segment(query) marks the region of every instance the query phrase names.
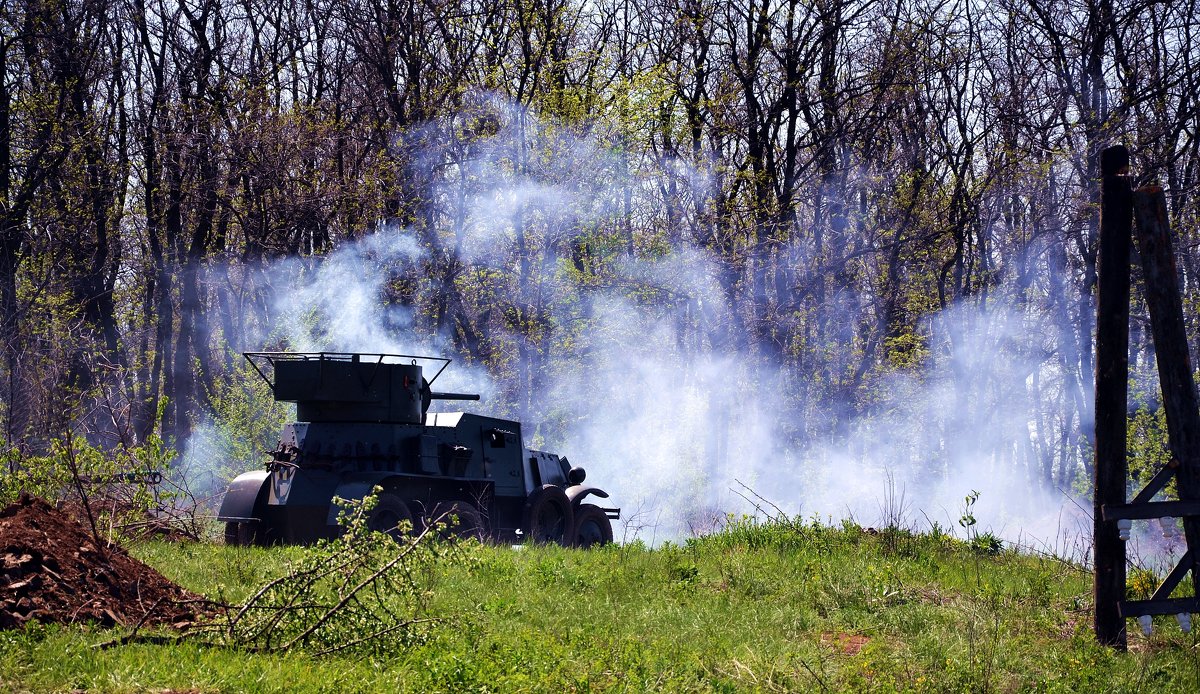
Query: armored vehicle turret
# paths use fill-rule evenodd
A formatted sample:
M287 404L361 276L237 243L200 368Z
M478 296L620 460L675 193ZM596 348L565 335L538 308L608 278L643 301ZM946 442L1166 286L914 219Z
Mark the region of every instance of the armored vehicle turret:
M368 519L369 528L392 532L404 520L415 528L452 515L458 519L457 532L497 542L554 542L569 546L588 546L612 542L611 519L619 518L619 510L587 502L609 497L603 490L584 484L585 472L560 455L525 448L519 422L461 412L428 413L432 400L479 400L479 395L432 391L432 384L450 363L448 359L389 354L252 352L244 355L272 390L276 401L296 403L296 421L285 426L263 469L243 473L231 482L219 512L228 544L307 543L339 533L337 518L341 508L332 499L362 499L378 486L383 489ZM428 366L437 367L431 379L424 376Z

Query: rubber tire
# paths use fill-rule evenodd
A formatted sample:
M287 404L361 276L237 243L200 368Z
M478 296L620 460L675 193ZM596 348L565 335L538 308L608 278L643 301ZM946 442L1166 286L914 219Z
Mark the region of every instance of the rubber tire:
M227 546L248 546L256 544L256 536L255 529L250 523L244 522L230 521L225 523L224 536L224 541Z
M445 501L436 503L427 518L427 523L435 523L440 519L447 525L440 530L439 534L442 539L463 539L472 538L482 541L486 535L486 526L478 509L472 503L461 501ZM452 521L449 516L457 516L457 522Z
M367 529L386 533L399 542L405 534L396 528L402 521L408 521L410 530L412 526L412 515L407 505L395 494L384 492L378 495L376 504L367 517Z
M523 527L528 543L543 544L553 542L569 547L573 545L574 518L573 507L562 488L552 485L545 485L540 489L534 491L529 497L525 506Z
M575 517L573 537L575 546L581 548L599 547L613 542L613 532L611 523L603 509L592 504L580 504L575 513Z
M232 548L242 548L249 544L246 529L246 524L236 521L226 521L226 545Z

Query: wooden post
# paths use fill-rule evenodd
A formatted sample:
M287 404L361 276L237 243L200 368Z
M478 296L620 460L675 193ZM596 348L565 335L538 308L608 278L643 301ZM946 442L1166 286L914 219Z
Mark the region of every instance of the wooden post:
M1165 195L1159 186L1147 186L1132 194L1137 222L1137 234L1158 369L1171 450L1174 460L1178 462L1177 479L1179 499L1191 501L1200 500L1200 401L1193 376L1185 328L1182 300L1171 240ZM1189 548L1200 548L1200 517L1184 516L1184 529ZM1200 581L1193 561L1190 567L1195 594L1200 596Z
M1123 649L1127 647L1125 623L1118 606L1126 595L1126 555L1124 542L1120 539L1116 521L1104 520L1102 508L1105 504L1123 504L1126 498L1127 464L1126 455L1131 229L1132 224L1131 187L1128 179L1129 153L1124 146L1114 146L1101 151L1101 195L1096 342L1095 419L1094 561L1095 627L1096 638L1101 643Z

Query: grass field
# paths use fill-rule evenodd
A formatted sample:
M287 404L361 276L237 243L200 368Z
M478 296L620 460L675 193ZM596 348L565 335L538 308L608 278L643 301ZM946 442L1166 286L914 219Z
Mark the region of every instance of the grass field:
M1128 654L1096 646L1091 633L1090 574L1058 559L989 552L948 537L796 523L757 524L741 521L710 537L649 549L637 543L589 552L542 546L518 549L464 544L410 578L420 589L422 615L445 620L403 647L387 652L349 652L317 657L302 651L266 655L190 643L96 648L125 632L84 627L39 627L20 632L0 632L0 689L7 691L379 692L742 691L1048 691L1179 692L1200 688L1200 653L1195 635L1182 633L1174 619L1158 620L1152 637L1131 634ZM299 548L229 548L215 545L151 543L133 547L135 554L187 588L237 602L303 556Z

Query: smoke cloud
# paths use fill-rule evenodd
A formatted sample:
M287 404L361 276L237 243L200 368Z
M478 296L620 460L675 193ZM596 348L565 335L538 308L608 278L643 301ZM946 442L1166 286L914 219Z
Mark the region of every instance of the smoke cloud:
M445 389L481 391L483 413L520 412L528 445L558 452L588 471L588 482L608 490L626 518L616 536L655 542L713 529L729 513L760 513L774 504L785 513L833 522L849 518L865 525L897 524L920 529L934 523L961 534L966 495L978 491L976 530L1066 554L1090 531L1090 520L1073 499L1077 489L1045 489L1042 466L1063 464L1058 460L1035 460L1026 448L1039 437L1063 437L1065 429L1091 426L1046 409L1028 393L1066 388L1048 339L1056 320L1036 302L1018 301L1022 287L1000 287L986 300L960 304L927 318L918 328L920 358L907 368L869 375L870 399L861 392L833 396L828 383L809 383L730 335L736 311L717 280L723 269L696 240L633 239L639 260L608 261L601 281L583 287L566 279L569 254L574 245L625 212L643 219L663 214L651 202L666 180L675 180L694 198L705 195L713 173L668 160L649 172L632 169L611 142L552 123L484 94L446 130L489 130L468 146L431 145L421 162L432 174L432 196L446 211L439 232L466 265L514 273L522 259L512 249L521 234L531 267L525 299L544 309L556 331L535 386L510 383L511 364L452 365L441 383ZM388 285L395 277L422 273L430 260L412 230L383 224L361 241L345 244L322 260L287 260L267 273L295 279L278 294L264 340L302 351L333 350L455 356L449 334L428 334L411 303L396 299ZM840 293L818 308L831 325L855 325L871 297ZM848 355L828 353L829 374L844 368ZM523 398L534 405L522 412L504 398ZM514 332L501 337L511 345L528 338Z

